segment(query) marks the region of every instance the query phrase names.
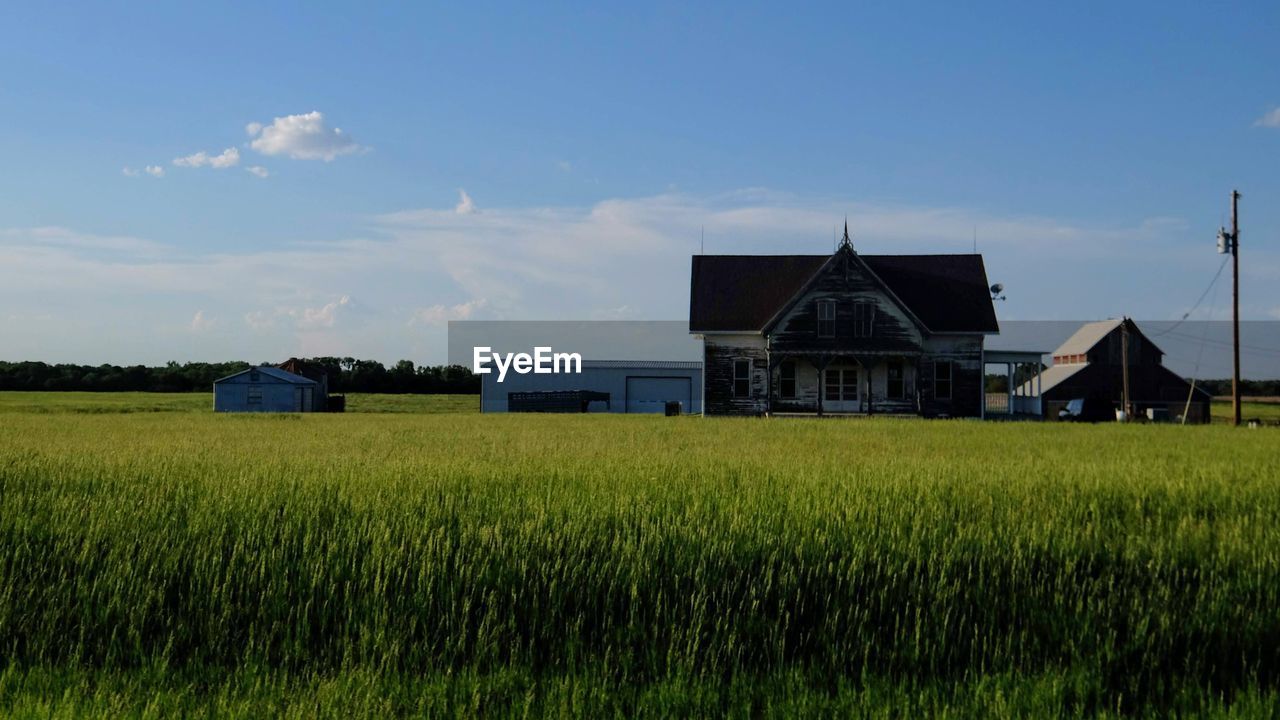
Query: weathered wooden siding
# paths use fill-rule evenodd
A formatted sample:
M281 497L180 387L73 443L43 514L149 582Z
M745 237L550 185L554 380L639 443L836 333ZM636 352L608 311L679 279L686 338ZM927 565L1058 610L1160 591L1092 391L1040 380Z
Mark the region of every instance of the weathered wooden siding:
M810 352L820 351L885 353L892 352L915 352L920 349L922 340L920 331L907 313L902 310L852 251L840 251L826 270L787 312L779 320L770 331L772 348L779 352L802 350ZM854 337L854 306L860 302L871 303L875 309L871 337ZM835 301L835 337L818 337L818 304L822 299Z
M704 411L708 414L742 415L769 412L802 412L835 411L819 398L824 389L818 368L836 364L860 366L858 412L885 413L919 413L926 416L980 417L983 401L982 334L932 335L892 295L850 248L842 248L790 306L760 335L747 333L704 336ZM751 396L733 397L733 361L741 359L752 361ZM938 398L934 384L935 364L948 361L953 364L951 397ZM904 365L904 396L889 399L887 363L899 359ZM819 301L835 301L834 332L830 338L818 336ZM796 362L796 397L782 398L780 367L786 359ZM863 302L875 309L869 336L856 332L856 306Z
M888 363L881 363L871 368L871 411L875 413L912 414L917 412L916 386L917 382L914 359L903 360L904 382L902 397L888 398Z
M859 382L860 412L907 414L918 412L927 417L977 417L981 415L983 396L982 354L983 336L979 335L931 336L924 340L923 354L917 359L904 358L904 398L888 398L887 360L878 360L870 366L870 395L867 394L867 377L864 370ZM796 357L796 398L781 398L780 362L774 365L771 379L767 371L768 355L763 337L755 335L715 335L705 337L704 352L705 412L710 415L755 415L770 411L767 392L773 392L772 412L817 412L822 385L819 372L811 362ZM740 359L752 361L751 396L746 398L733 396L733 362ZM934 381L935 363L945 361L953 363L951 398L938 398Z
M870 370L870 396L867 395L867 374L859 374L859 392L861 400L860 412L903 414L917 413L915 359L904 359L903 363L904 369L904 397L889 399L888 394L888 367L885 361L872 366ZM796 398L784 398L781 394L781 362L774 368L772 388L774 392L772 412L817 413L819 394L823 390L820 373L814 365L802 359L796 359ZM842 366L853 364L846 362Z
M931 336L925 343L925 352L919 363L919 385L921 401L921 414L927 417L980 417L984 400L984 382L982 362L983 335ZM936 362L953 362L952 391L950 399L938 398L934 380Z
M755 415L765 413L767 406L767 356L764 338L759 335L743 334L739 335L708 335L704 337L703 379L704 385L704 413L712 415ZM733 390L734 361L743 359L752 361L751 393L749 397L734 397Z
M818 409L818 394L821 388L819 371L810 363L801 359L795 359L796 373L796 393L794 398L782 398L781 393L780 362L773 370L772 386L774 395L771 411L782 413L815 413Z

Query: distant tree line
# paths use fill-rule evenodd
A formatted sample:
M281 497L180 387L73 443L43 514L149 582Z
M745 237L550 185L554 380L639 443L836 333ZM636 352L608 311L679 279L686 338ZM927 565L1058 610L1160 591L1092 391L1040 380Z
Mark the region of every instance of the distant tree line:
M95 391L210 392L214 380L250 368L249 362L235 361L219 363L190 362L181 364L172 361L161 367L100 365L48 364L41 362L0 362L0 391ZM453 394L478 394L480 387L479 378L464 366L416 366L412 361L402 360L389 368L376 361L351 358L322 357L303 360L309 365L323 367L328 375L330 392Z
M1241 392L1242 396L1263 397L1280 397L1280 378L1271 380L1241 380ZM1231 378L1226 379L1206 380L1197 380L1196 385L1215 396L1230 396L1232 392L1232 383Z
M480 378L466 366L456 365L416 366L411 360L400 360L389 368L377 361L356 359L349 357L317 357L302 359L305 364L324 367L329 376L330 392L406 393L429 394L478 394L480 390Z

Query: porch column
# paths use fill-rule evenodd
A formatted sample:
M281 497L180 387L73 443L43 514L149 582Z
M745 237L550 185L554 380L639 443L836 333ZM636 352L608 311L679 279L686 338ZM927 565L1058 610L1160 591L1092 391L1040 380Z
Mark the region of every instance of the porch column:
M872 366L864 364L863 366L865 370L866 378L866 392L865 411L868 416L874 413L872 393Z
M1041 366L1042 362L1037 362L1037 374L1036 378L1037 386L1036 390L1037 400L1037 414L1043 417L1044 413L1044 407L1042 393L1042 375L1043 369Z
M921 360L922 356L918 355L915 360L914 392L916 403L916 409L917 415L922 415L923 408L922 375L922 364Z
M825 370L831 359L827 356L810 356L808 359L817 371L817 416L821 418L824 414L824 408L823 404L825 392Z
M772 354L770 349L766 346L766 405L765 416L771 416L773 395L772 392L772 377L774 369L774 363Z
M1015 366L1013 362L1007 362L1008 382L1007 392L1008 394L1008 401L1007 412L1011 417L1014 413L1014 368Z

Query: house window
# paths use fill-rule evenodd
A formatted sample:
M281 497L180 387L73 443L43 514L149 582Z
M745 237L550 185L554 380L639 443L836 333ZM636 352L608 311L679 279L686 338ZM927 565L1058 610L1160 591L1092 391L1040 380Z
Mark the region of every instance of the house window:
M262 386L250 386L247 390L247 400L248 404L255 405L255 404L260 405L262 402Z
M251 382L258 382L260 379L260 373L255 369L250 371L249 378Z
M871 337L873 328L875 308L875 304L864 302L859 302L854 305L854 337Z
M748 398L751 394L751 360L734 360L733 387L733 396L736 398Z
M901 399L905 398L904 368L903 363L898 361L888 363L887 370L887 395L889 399Z
M796 394L796 369L794 361L785 361L780 365L779 374L780 396L787 399L795 398Z
M934 365L934 396L938 399L951 399L952 395L953 375L953 363L948 361L946 362L936 362Z
M833 368L825 370L824 395L825 401L834 402L852 402L858 400L857 370L852 368L841 369L837 368Z
M818 325L817 330L819 337L830 338L835 336L835 302L831 300L820 300L817 304Z

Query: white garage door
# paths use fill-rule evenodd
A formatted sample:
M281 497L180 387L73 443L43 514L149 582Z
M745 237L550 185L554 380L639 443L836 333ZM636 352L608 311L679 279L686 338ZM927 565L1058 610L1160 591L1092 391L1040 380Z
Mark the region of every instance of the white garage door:
M664 412L666 402L673 401L682 403L682 412L689 412L691 407L692 379L685 377L627 377L626 413L660 413Z

